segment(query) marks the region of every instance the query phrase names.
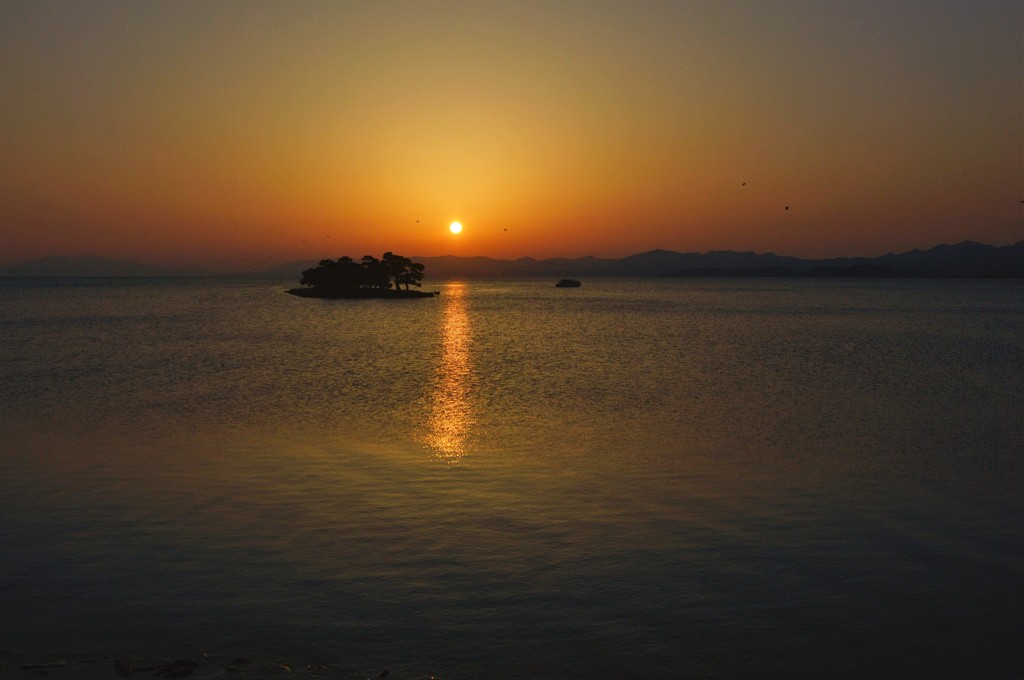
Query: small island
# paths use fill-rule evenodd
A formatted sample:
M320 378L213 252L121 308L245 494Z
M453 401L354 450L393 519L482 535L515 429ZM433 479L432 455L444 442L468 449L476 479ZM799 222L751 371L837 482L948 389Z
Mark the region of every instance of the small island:
M370 298L401 299L434 297L435 293L411 290L409 285L421 288L425 265L388 251L379 259L367 254L358 262L347 256L342 257L337 260L323 259L316 267L303 271L300 282L305 288L289 289L287 293L301 297L338 299L343 298Z

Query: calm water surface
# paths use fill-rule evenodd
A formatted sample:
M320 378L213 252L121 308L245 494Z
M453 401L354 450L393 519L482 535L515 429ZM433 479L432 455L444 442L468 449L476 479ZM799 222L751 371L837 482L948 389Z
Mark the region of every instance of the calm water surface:
M282 294L289 283L212 280L0 280L0 648L27 653L91 650L114 655L256 654L330 664L329 677L374 677L386 667L393 678L772 677L1016 677L1024 668L1024 285L1001 281L593 280L578 289L555 289L550 281L444 282L439 298L407 301L317 301Z

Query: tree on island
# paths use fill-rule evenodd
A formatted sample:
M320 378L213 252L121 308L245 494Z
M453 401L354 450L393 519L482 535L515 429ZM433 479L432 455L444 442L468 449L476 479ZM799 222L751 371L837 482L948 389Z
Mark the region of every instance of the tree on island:
M395 290L399 290L401 285L405 284L405 290L409 290L409 284L419 287L424 276L425 265L413 262L409 258L394 254L389 251L383 255L381 264L389 277L393 277L395 281Z
M366 254L358 263L346 255L337 260L323 259L316 267L303 271L300 284L309 288L288 291L297 295L317 297L412 297L433 295L409 290L409 286L421 287L425 266L406 257L387 251L380 259Z

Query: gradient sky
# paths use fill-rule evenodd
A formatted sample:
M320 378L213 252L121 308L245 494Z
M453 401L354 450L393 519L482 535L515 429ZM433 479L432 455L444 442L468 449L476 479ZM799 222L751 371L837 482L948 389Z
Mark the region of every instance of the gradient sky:
M221 270L266 266L294 259L397 252L408 255L567 256L619 257L655 248L689 251L735 249L803 256L872 255L970 239L1001 246L1024 237L1024 2L1018 1L597 1L350 2L341 0L0 2L0 265L52 254L119 256L159 264L199 264ZM457 237L446 230L453 219L466 227Z

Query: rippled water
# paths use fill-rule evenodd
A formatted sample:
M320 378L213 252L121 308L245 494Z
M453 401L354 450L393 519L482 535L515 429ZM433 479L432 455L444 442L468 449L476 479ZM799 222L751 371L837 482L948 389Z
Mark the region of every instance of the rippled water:
M578 289L555 289L550 281L445 282L438 299L321 301L283 295L289 283L212 280L11 280L0 283L0 647L28 652L93 649L112 654L256 653L328 663L337 675L444 678L1010 676L1024 669L1024 459L1024 285L1001 281L593 280Z

